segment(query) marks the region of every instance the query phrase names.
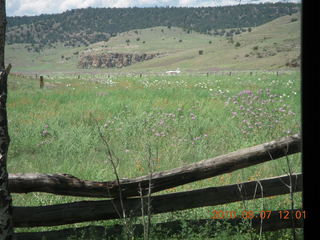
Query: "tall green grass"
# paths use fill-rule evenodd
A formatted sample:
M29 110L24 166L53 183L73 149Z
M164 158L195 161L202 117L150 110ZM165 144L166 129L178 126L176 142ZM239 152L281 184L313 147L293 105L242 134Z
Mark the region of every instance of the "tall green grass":
M110 142L110 146L119 160L117 169L121 178L130 178L148 174L149 149L154 163L154 171L160 171L185 165L247 147L273 140L300 132L300 76L298 72L281 74L277 77L274 73L262 72L252 76L247 73L240 73L233 75L187 76L132 76L128 77L100 75L83 75L80 81L71 75L56 75L45 79L45 88L40 90L36 79L16 76L10 76L8 105L9 133L11 137L8 165L9 172L67 173L85 179L101 181L115 180L112 167L108 162L105 153L106 148L99 135L100 130ZM164 192L172 192L228 184L286 174L288 170L286 159L280 159L209 179L170 189ZM210 218L212 210L233 210L242 211L245 207L250 210L273 210L290 208L289 195L246 201L246 206L241 203L195 209L158 215L153 217L154 222L183 218ZM13 194L14 206L30 206L54 204L81 200L77 198L38 193L32 193L24 195ZM300 154L289 156L291 166L294 172L301 172ZM295 194L295 207L301 207L301 194ZM100 222L107 226L120 220ZM223 236L226 232L221 231L221 239L231 239ZM50 228L34 228L39 230L58 229ZM72 226L82 226L87 224L75 224ZM289 234L284 230L281 236Z

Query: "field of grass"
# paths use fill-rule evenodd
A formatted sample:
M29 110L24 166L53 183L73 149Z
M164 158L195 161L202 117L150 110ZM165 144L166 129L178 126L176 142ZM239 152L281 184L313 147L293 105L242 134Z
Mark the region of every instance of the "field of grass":
M184 75L175 76L137 75L122 76L102 74L83 74L80 79L71 74L55 74L45 78L45 89L39 89L38 79L10 74L9 81L8 115L11 140L8 159L8 171L12 173L67 173L82 179L104 181L116 179L105 155L105 146L99 136L99 130L110 139L110 145L116 156L120 159L118 167L120 178L130 178L145 175L149 172L147 161L151 148L151 158L154 163L154 171L160 171L181 166L300 132L300 72L283 73L278 76L273 72L258 72L251 75L247 73L237 73L230 76L218 74L192 76ZM174 188L163 192L173 192L236 183L286 174L289 170L285 159L280 159L213 178ZM245 208L252 210L274 210L291 208L291 203L288 195L249 201L245 204L239 203L190 210L153 216L153 222L161 222L178 219L187 219L210 218L212 210L232 210L241 211ZM70 202L83 199L38 193L13 194L14 206L36 206ZM291 239L290 231L282 231L263 235L263 239ZM293 172L301 172L300 153L289 157ZM38 231L67 228L63 226L28 229L16 229L20 231ZM233 239L223 228L215 239ZM301 207L301 194L295 194L295 208ZM96 222L96 224L107 225L121 222L121 220ZM252 236L245 234L240 238L238 233L237 239L252 239ZM70 226L85 226L91 223L83 223ZM174 239L186 239L180 236Z
M205 35L194 32L189 34L181 29L173 27L170 29L164 26L145 29L138 29L123 33L119 33L116 37L112 37L109 41L96 43L85 47L65 47L61 44L50 49L46 49L40 53L28 52L24 44L16 44L6 46L6 63L12 62L14 72L20 72L42 73L49 72L111 72L115 73L120 72L124 72L128 73L133 72L163 72L169 70L173 70L179 67L183 72L198 71L202 71L209 72L213 69L231 70L264 70L287 69L286 63L297 58L300 54L300 25L301 23L299 14L292 14L294 15L281 17L261 26L253 27L251 32L244 32L233 37L233 41L228 40L226 37ZM115 68L109 69L78 69L77 66L80 54L108 53L106 52L119 53L161 53L163 56L147 61L134 64L130 66L119 69ZM202 55L199 54L199 50L203 51ZM293 22L292 19L298 19Z

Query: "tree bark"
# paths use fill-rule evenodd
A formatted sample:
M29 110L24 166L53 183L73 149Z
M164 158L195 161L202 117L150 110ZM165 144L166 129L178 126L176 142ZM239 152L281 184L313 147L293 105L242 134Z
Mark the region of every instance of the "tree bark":
M5 42L6 24L7 24L6 17L6 7L5 9L6 1L4 0L0 0L0 69L3 70L5 69L5 63L4 59L5 53Z
M8 126L6 106L7 96L7 78L11 68L10 63L7 69L5 69L4 57L6 25L6 17L5 0L0 0L0 240L8 240L15 239L14 237L12 215L12 201L11 196L9 190L8 175L7 168L7 156L10 140L8 132Z
M151 183L152 187L151 192L156 192L188 183L212 177L244 168L299 152L301 151L301 139L297 134L293 136L255 146L217 157L174 169L161 172L153 173ZM31 173L27 174L9 174L9 187L11 192L19 193L40 192L45 192L64 195L90 197L110 197L115 198L119 197L119 187L116 181L102 182L98 182L82 180L67 174L38 174ZM143 195L148 194L149 180L149 176L144 176L133 179L126 179L120 181L122 192L122 196L127 197L140 196L139 189L139 183L143 191Z
M271 178L217 187L213 187L183 192L155 196L151 197L151 213L156 214L176 211L207 206L212 206L234 202L291 193L290 192L290 176L280 176ZM76 223L90 221L105 220L122 218L117 213L122 212L119 198L114 200L94 201L87 201L77 202L47 206L33 207L14 207L13 213L14 227L52 226ZM142 209L141 198L123 199L124 208L126 211L126 216L141 216ZM302 174L293 174L291 179L292 185L292 189L296 192L302 191ZM144 212L147 212L148 204L144 204ZM146 196L143 202L147 203ZM116 212L115 208L119 209ZM211 213L208 213L209 218Z

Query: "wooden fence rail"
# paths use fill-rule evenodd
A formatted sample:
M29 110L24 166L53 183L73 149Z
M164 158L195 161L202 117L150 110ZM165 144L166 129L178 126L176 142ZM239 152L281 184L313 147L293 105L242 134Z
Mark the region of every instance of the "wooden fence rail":
M273 196L290 193L291 188L295 192L302 192L302 174L294 174L290 176L282 176L259 180L217 187L213 187L183 192L153 196L151 198L151 209L152 214L156 214L176 211L207 206L212 206L234 202ZM90 221L113 219L122 218L117 214L116 207L118 212L122 212L120 201L118 198L113 200L93 201L85 201L62 204L48 206L30 207L13 207L13 221L14 227L54 226L68 224ZM129 199L123 199L124 209L128 216L141 216L142 207L140 198L131 198ZM147 212L148 206L144 205L144 212ZM147 203L146 196L143 202ZM208 216L211 214L208 211ZM290 189L290 182L292 183Z
M109 227L97 226L90 226L78 228L71 228L53 231L39 232L16 233L17 240L57 240L55 239L63 240L79 238L84 239L91 239L95 236L99 236L99 238L118 239L125 233L124 225L117 224ZM217 230L217 225L227 223L233 226L237 226L243 222L243 218L240 216L233 219L214 220L210 219L188 220L179 220L168 222L153 224L153 232L169 237L181 233L186 228L195 233L203 233L203 229L198 227L201 226L206 227L205 231L206 233L205 237L212 237ZM292 222L290 219L285 219L280 216L280 211L272 211L269 217L261 221L260 214L258 213L253 216L252 221L249 225L259 234L261 228L262 232L279 230L293 227L294 228L303 228L303 218L299 218L293 217ZM135 224L133 227L135 237L142 237L144 230L143 224ZM291 218L291 215L296 216L297 213L304 211L301 209L294 209L293 211L289 209L287 210L281 210L281 212L290 212L289 218Z
M152 175L152 187L151 192L153 193L181 185L231 172L237 170L296 153L301 152L301 137L297 134L295 135L244 149L203 161L170 170L154 173ZM90 197L105 197L117 198L119 195L119 186L116 181L98 182L82 180L67 174L35 174L9 174L9 188L12 193L44 192L63 195ZM123 197L127 197L140 196L140 184L144 196L148 191L150 176L144 176L133 179L122 179L120 182Z

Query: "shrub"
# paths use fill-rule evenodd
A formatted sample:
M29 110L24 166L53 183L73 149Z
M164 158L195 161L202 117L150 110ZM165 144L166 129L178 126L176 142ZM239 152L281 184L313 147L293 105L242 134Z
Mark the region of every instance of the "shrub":
M203 50L199 50L199 55L203 55L204 50L203 52Z
M238 42L235 44L235 47L240 47L241 44Z

